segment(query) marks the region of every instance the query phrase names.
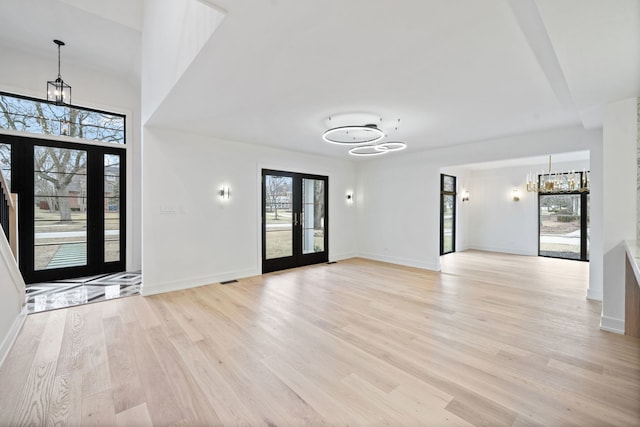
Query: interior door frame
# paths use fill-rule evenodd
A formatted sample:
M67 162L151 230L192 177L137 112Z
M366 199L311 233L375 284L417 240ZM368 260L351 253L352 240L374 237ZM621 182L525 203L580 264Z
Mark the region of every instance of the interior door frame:
M263 274L265 273L319 263L328 262L329 254L329 207L328 203L329 185L329 177L327 176L262 168L261 181L261 230L262 250L261 257ZM301 220L292 223L292 240L293 252L291 256L271 259L266 259L266 191L265 180L267 175L283 176L292 178L292 214L297 214L300 220L302 209L302 179L309 179L320 180L324 182L324 251L304 254L302 248L302 241L303 225Z
M2 135L3 142L11 143L11 158L12 192L18 194L19 267L26 283L35 283L124 271L126 266L126 161L127 153L126 148L58 141L22 136ZM94 211L92 216L87 215L87 265L52 269L35 270L34 256L34 165L33 158L35 146L47 146L75 150L87 151L87 193L97 195L93 197L87 197L87 212ZM105 154L117 154L121 158L119 183L120 213L119 234L120 256L118 261L104 262L104 173L103 160Z

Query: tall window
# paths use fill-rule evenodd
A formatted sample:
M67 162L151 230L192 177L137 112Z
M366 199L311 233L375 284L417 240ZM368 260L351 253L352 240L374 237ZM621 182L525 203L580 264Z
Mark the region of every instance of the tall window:
M455 235L456 213L456 177L443 174L441 174L440 223L440 255L455 252Z
M580 192L576 190L552 194L539 193L539 256L589 261L589 191Z

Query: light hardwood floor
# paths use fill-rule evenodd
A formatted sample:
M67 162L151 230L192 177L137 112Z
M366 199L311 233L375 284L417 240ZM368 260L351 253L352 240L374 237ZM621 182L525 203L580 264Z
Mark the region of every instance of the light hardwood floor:
M277 426L318 425L416 425L567 426L640 425L640 340L598 330L601 304L585 300L589 264L534 257L513 256L469 251L445 256L442 274L359 259L302 268L243 280L231 285L214 285L149 297L134 297L30 315L11 353L0 370L0 425L254 425Z

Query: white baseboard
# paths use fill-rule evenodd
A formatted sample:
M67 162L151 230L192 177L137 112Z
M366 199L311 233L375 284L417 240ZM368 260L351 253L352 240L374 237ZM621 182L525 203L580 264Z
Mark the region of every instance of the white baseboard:
M349 253L344 253L335 255L331 254L329 258L330 262L334 261L338 261L356 257L358 256L356 253L352 252L347 252Z
M21 311L14 321L11 327L0 346L0 368L4 362L16 339L27 317L26 309L24 306Z
M587 291L586 298L589 300L598 301L602 302L603 298L603 294L602 290L595 291L590 288Z
M623 319L609 318L611 317L601 316L601 320L600 329L602 330L611 332L619 334L624 334L625 327Z
M409 259L393 257L389 256L383 256L375 254L367 253L359 253L358 257L384 262L423 269L433 271L440 271L440 267L439 263L429 263L422 260Z
M468 249L489 252L493 252L511 254L517 255L532 256L537 256L537 253L525 250L519 249L510 248L479 245L469 245Z
M145 283L145 279L144 274L141 288L141 295L146 296L169 292L177 291L196 287L219 283L225 281L245 278L260 275L261 273L253 269L241 271L229 272L214 275L204 276L181 279L181 280L157 283L153 284L149 283Z

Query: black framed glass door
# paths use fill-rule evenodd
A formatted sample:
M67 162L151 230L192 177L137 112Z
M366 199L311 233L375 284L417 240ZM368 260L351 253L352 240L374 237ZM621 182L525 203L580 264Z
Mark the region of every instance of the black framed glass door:
M455 252L456 214L456 176L441 174L440 221L440 255L444 255L450 253Z
M328 261L328 177L322 176L281 171L262 170L262 253L263 273Z
M589 261L589 244L590 218L589 213L590 191L565 191L560 193L538 192L538 223L539 227L538 252L539 256L585 261ZM557 174L556 178L557 182L567 181L573 176L579 176L574 181L583 182L583 176L587 172ZM544 183L540 175L538 181L539 188L544 188Z
M72 278L125 270L126 235L125 204L125 149L61 142L24 137L2 136L0 142L10 147L11 177L12 192L18 193L19 211L19 266L26 283L33 283Z

